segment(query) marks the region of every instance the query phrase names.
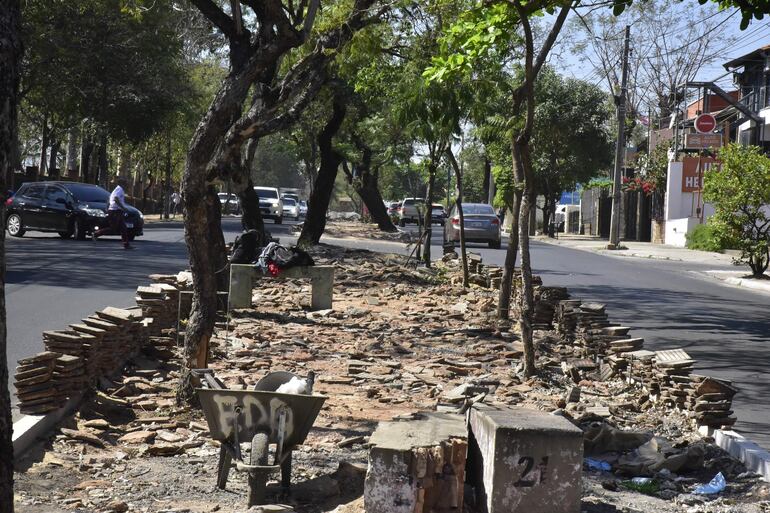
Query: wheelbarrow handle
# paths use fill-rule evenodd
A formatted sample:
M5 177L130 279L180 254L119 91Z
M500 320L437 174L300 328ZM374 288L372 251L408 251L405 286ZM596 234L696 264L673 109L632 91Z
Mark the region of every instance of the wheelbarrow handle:
M305 394L312 395L315 379L316 375L314 371L310 370L307 375L306 382L306 390Z
M192 376L200 381L201 385L205 385L207 388L214 389L222 389L226 388L224 383L215 376L213 369L204 368L202 369L191 369Z

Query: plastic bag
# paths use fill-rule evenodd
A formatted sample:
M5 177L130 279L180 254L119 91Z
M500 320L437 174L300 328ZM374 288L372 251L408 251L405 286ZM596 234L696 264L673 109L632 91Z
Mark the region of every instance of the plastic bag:
M611 466L608 462L592 458L585 458L585 463L588 468L592 470L609 471L611 470Z
M693 493L706 495L711 494L715 494L720 492L724 490L726 486L726 481L722 473L720 472L715 475L715 476L709 483L704 485L700 485L696 487Z
M307 381L296 377L292 377L290 381L281 385L275 392L281 393L294 394L304 394L307 389Z

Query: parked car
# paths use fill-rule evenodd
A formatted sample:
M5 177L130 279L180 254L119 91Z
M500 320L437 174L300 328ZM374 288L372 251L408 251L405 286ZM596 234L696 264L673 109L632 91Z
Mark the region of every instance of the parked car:
M299 203L299 212L301 217L306 217L308 210L307 202L304 200L300 200Z
M82 240L106 223L110 192L96 185L59 181L50 182L31 182L22 184L14 196L6 201L6 228L11 236L21 237L28 231L55 232L65 239L73 237L78 240ZM128 205L126 221L130 239L143 235L143 214L137 209Z
M465 227L465 238L466 242L475 242L488 243L489 247L496 249L501 247L501 240L500 221L492 206L487 204L464 203L462 204ZM459 214L456 206L453 206L449 217L449 222L445 224L446 241L460 242L460 223Z
M432 205L431 218L432 223L437 223L444 227L446 216L447 218L446 212L443 205L437 204Z
M283 221L283 206L278 189L273 187L253 187L259 198L260 211L263 217L272 219L277 224L281 224Z
M296 221L298 221L300 217L299 205L294 199L286 197L282 198L283 210L283 216L287 216L291 218Z
M406 198L401 201L401 204L398 210L398 220L399 226L404 227L407 222L417 223L418 216L424 215L425 209L425 200L421 198Z
M227 214L232 214L239 215L241 210L239 198L234 194L222 193L218 193L219 200L222 206L222 213Z

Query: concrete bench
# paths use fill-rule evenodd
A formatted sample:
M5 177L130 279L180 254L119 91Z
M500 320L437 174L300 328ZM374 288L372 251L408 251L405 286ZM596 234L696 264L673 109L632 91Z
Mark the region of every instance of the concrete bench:
M298 266L281 271L277 278L306 279L311 279L311 310L317 310L332 309L334 270L333 266ZM229 302L230 308L247 308L251 306L252 290L254 281L259 279L274 278L269 275L265 275L252 264L231 264L230 271Z

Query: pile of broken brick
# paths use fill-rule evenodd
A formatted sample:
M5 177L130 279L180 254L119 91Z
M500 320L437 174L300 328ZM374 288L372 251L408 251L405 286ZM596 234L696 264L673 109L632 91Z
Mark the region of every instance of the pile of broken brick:
M180 288L184 289L188 281L177 276L153 275L154 284L138 287L136 297L137 307L129 309L107 307L84 319L79 323L71 324L68 329L47 331L42 334L46 351L19 360L14 377L20 412L24 414L43 414L60 408L71 398L78 397L95 386L100 378L120 371L124 363L141 349L148 345L155 350L155 355L166 360L174 356L175 339L161 334L177 326L179 312L189 312L190 305L189 294L184 304L180 303Z
M657 351L643 350L644 339L629 336L631 328L610 323L603 304L584 302L571 299L559 301L556 318L559 332L566 343L573 346L577 357L592 359L603 380L615 376L639 385L648 391L652 400L659 400L670 406L685 411L698 427L720 428L732 426L737 420L731 409L732 400L737 391L729 381L692 373L695 361L681 348Z

